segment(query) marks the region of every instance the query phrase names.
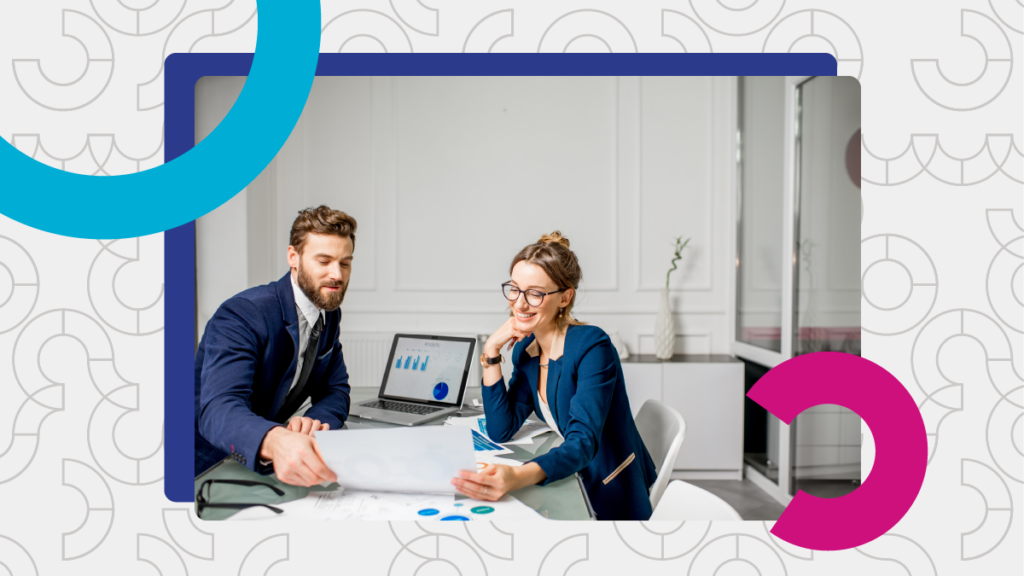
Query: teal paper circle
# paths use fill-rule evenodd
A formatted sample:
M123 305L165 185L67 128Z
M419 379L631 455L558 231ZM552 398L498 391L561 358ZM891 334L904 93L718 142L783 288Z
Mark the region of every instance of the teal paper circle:
M257 4L259 19L257 45L250 72L239 98L223 121L208 137L174 161L140 173L118 176L89 176L67 173L37 162L0 138L0 214L37 229L66 236L96 239L120 239L158 233L197 219L233 197L259 175L285 143L300 116L313 82L319 53L321 13L320 2L313 0L294 0L287 2L264 0Z

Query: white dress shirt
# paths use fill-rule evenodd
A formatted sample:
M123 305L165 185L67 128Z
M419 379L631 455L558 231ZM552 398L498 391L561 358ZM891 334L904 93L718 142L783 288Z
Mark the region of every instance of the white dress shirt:
M545 421L556 434L564 440L564 437L560 431L557 423L555 420L548 404L544 398L540 398L538 393L538 397L542 416Z

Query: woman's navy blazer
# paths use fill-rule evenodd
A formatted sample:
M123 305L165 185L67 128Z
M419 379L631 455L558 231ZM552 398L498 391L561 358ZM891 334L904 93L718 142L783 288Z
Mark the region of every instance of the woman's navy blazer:
M569 325L566 333L562 358L549 362L546 395L551 413L564 437L564 443L534 460L547 474L546 484L579 473L599 520L648 520L652 512L648 490L656 479L655 466L635 426L627 396L620 359L607 334L598 327L586 325ZM508 442L538 405L539 350L532 335L515 345L512 353L513 371L507 390L503 380L483 389L487 434L496 442Z

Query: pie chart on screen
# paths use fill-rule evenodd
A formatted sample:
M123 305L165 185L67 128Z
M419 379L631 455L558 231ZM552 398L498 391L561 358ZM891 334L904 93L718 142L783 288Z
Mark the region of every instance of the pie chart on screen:
M444 382L440 382L434 387L433 391L433 395L436 400L443 400L447 395L449 391L449 386Z

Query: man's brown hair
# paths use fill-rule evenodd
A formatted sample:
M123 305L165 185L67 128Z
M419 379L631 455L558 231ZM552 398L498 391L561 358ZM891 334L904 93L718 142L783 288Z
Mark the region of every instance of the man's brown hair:
M355 232L357 228L357 223L355 219L344 212L322 205L316 208L307 208L300 211L292 226L290 236L290 245L301 255L308 234L332 235L344 238L350 238L353 244L353 250L355 245Z

